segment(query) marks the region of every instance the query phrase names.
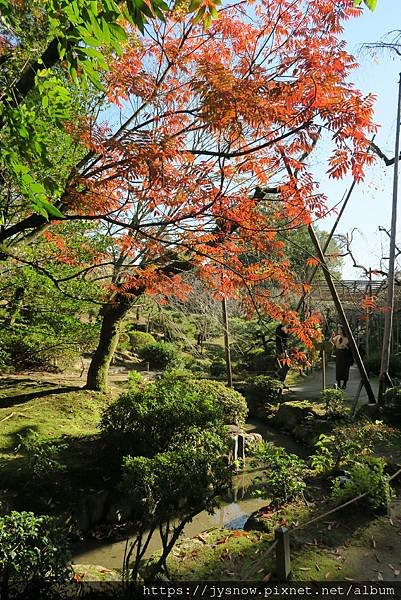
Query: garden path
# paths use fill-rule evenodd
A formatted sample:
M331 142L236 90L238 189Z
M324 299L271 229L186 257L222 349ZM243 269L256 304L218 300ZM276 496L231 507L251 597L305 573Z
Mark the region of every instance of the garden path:
M322 389L322 370L314 370L311 374L297 381L286 394L289 400L318 399ZM350 377L345 394L347 403L351 403L356 395L360 381L359 373L356 366L352 366L350 370ZM335 383L335 363L329 363L326 367L326 387L333 387ZM358 406L368 403L368 398L365 389L363 388L360 395ZM372 387L376 397L378 392L378 379L371 379Z

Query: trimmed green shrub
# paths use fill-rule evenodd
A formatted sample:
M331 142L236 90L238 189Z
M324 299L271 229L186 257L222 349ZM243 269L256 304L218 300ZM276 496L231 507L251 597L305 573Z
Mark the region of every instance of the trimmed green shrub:
M367 493L367 502L375 509L387 507L392 497L392 491L389 483L389 479L388 475L384 473L385 463L384 459L376 457L367 457L362 461L356 462L349 470L348 477L339 477L334 480L332 488L332 496L338 505L362 494Z
M13 512L0 518L0 584L3 598L12 597L15 593L26 594L33 598L46 598L46 594L55 585L64 583L70 579L72 574L68 562L70 558L66 542L67 534L58 528L53 519L47 516L36 516L31 512Z
M104 411L100 424L103 434L111 441L112 445L130 453L150 456L168 449L172 443L178 443L187 439L189 430L193 427L206 428L212 423L222 422L224 417L224 408L222 404L217 402L214 394L205 392L200 385L195 386L193 381L173 377L171 373L139 390L131 391L124 394Z
M240 368L252 372L260 372L273 371L277 366L276 357L272 354L268 354L261 348L253 348L240 357Z
M347 415L347 410L344 404L344 396L343 392L339 389L332 388L328 388L323 390L320 394L320 399L325 408L327 418L338 418Z
M136 330L132 330L128 333L129 339L129 343L131 348L134 352L138 353L147 345L157 343L154 337L152 334Z
M205 429L192 427L187 442L178 444L165 452L156 454L152 457L125 457L123 463L123 474L122 489L126 498L130 501L132 509L138 520L135 538L130 542L124 565L124 571L133 583L137 583L140 565L147 547L145 540L149 540L155 530L159 532L163 550L146 563L146 571L142 574L145 580L154 581L158 573L163 572L167 574L166 559L186 524L192 520L194 516L204 510L212 512L219 503L218 498L229 486L232 475L232 466L228 465L225 457L228 451L228 442L225 430L221 423L210 426Z
M255 377L248 379L246 388L248 396L256 401L256 402L273 404L281 400L283 388L283 383L279 380L270 377L265 375L260 375Z
M210 398L212 398L216 405L221 407L223 414L223 421L227 424L234 424L240 426L244 424L248 413L247 403L243 395L231 388L227 387L224 383L215 381L205 380L191 380L192 389L197 390L197 393L204 393Z
M191 360L188 365L188 368L194 373L199 374L197 373L204 374L210 373L211 361L207 359L194 359L196 360Z
M146 381L142 374L137 371L133 370L129 372L128 377L128 385L130 390L135 391L139 388L141 388L144 384L145 386Z
M268 497L272 505L277 507L284 503L291 501L303 496L306 485L304 478L305 477L306 465L304 461L294 454L287 453L285 449L281 447L277 447L270 443L264 442L257 447L253 454L255 466L261 467L263 471L263 475L255 478L253 484L256 488L253 495Z
M149 344L147 344L140 349L139 354L144 361L148 362L151 369L165 369L168 367L180 367L183 363L182 355L173 344L162 342L156 342Z

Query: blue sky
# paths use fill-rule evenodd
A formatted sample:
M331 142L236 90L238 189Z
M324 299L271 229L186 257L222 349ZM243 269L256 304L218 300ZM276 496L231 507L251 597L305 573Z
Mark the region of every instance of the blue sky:
M352 74L352 82L365 93L372 92L377 96L375 111L375 122L381 126L375 141L389 157L394 157L394 151L399 73L401 69L401 57L382 51L373 57L360 47L363 43L380 40L390 31L401 27L401 0L379 0L377 10L373 13L365 9L362 17L350 21L346 25L343 38L348 42L348 49L358 60L360 67ZM383 251L387 256L388 240L386 235L378 231L379 226L389 228L391 211L393 168L378 164L369 170L364 182L356 187L337 231L342 234L350 231L356 227L360 232L354 231L353 248L357 262L373 268L380 266L380 257ZM349 178L338 182L329 179L325 174L325 150L323 146L312 162L316 176L321 182L321 189L329 196L329 205L333 206L341 199L342 195L351 182ZM364 278L362 271L354 268L346 258L343 271L344 278L355 279ZM320 222L320 227L329 230L334 220L332 216ZM400 208L398 233L401 231L401 210Z

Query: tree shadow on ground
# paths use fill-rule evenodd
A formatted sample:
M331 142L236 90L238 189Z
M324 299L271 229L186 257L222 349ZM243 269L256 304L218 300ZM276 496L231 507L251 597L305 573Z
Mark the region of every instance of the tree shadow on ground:
M364 539L371 523L375 523L382 518L364 506L342 510L305 529L294 530L298 522L282 521L293 532L290 536L293 577L296 581L344 580L344 577L355 577L355 569L363 567L363 556L369 548L368 540ZM201 543L197 538L177 546L169 562L171 580L186 581L273 581L277 580L275 554L269 550L274 540L274 532L266 535L255 532L220 532L218 536ZM348 562L344 555L355 539L360 547L359 558L360 564ZM323 514L325 509L321 506L304 517L304 523L317 514ZM240 541L247 534L254 536L252 545L245 541L238 543L237 536ZM363 571L358 571L361 578Z
M83 388L79 386L66 386L64 387L54 387L40 390L28 393L24 393L15 395L4 396L0 398L0 408L10 408L17 405L22 404L31 400L52 395L56 395L68 393L82 390Z
M40 513L59 515L76 512L88 496L94 497L101 492L115 491L121 476L121 458L100 434L89 436L63 436L51 440L52 446L59 450L55 458L62 468L58 469L51 466L39 476L32 472L32 461L34 457L22 451L10 460L3 460L0 464L0 489L8 489L12 500L11 509L32 511ZM35 427L23 427L13 433L14 448L22 438L35 428Z

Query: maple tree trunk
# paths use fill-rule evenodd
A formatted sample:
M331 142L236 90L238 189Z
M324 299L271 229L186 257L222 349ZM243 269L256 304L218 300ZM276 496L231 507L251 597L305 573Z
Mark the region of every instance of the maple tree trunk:
M109 367L118 343L122 322L130 309L131 303L124 299L114 303L106 305L102 310L103 319L97 348L92 358L89 368L87 378L86 389L105 392L108 386L108 375Z

